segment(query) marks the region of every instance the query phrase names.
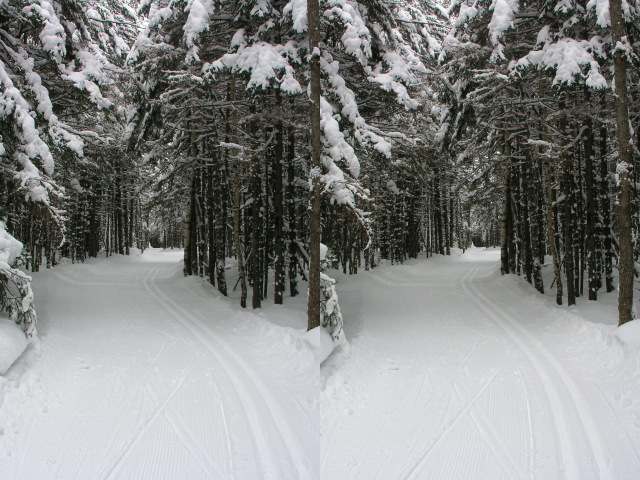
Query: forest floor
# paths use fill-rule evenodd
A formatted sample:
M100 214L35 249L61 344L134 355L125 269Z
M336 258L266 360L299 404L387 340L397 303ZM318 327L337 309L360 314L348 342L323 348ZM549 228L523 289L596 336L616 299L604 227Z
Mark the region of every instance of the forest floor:
M183 278L180 251L147 250L143 255L92 259L83 264L66 263L34 275L39 338L0 380L0 479L305 479L356 480L637 479L640 468L640 349L616 338L616 293L603 294L597 303L579 297L577 307L557 307L546 275L547 295L540 295L520 277L498 275L499 251L473 249L447 257L420 258L347 277L334 271L349 344L334 351L319 370L305 336L305 296L286 297L283 307L267 301L261 310L240 309L231 266L229 273L230 298L224 298L198 277Z
M317 479L319 468L319 393L318 368L309 344L302 338L305 331L304 298L287 306L268 306L259 312L243 311L232 301L212 292L212 286L197 278L182 278L181 251L148 250L142 255L93 259L81 264L66 263L34 275L39 341L31 345L0 381L0 478L16 480L55 479L240 479ZM266 320L275 317L281 325Z
M557 307L549 276L545 277L548 294L543 297L518 276L499 276L499 250L473 249L444 258L439 256L408 261L403 265L384 265L351 278L335 272L349 346L339 348L323 363L321 418L322 478L334 480L497 479L637 479L640 471L640 347L624 344L613 334L617 322L616 293L604 294L597 303L579 297L577 307Z

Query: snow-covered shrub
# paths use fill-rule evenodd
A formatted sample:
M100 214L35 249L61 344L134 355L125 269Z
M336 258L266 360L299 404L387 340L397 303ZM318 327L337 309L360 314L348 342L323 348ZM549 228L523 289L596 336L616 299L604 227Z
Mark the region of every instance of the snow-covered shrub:
M343 326L343 320L338 302L338 296L335 287L336 281L324 273L320 273L321 300L321 306L320 313L321 319L320 323L322 327L326 329L334 341L340 341L344 339ZM327 262L330 258L330 250L323 244L321 244L321 263L323 271L327 266Z
M33 301L33 293L31 287L31 278L18 269L12 267L22 250L22 244L7 232L4 222L0 222L0 310L7 312L15 323L21 326L28 338L37 335L35 326L37 319Z
M343 327L343 320L338 302L338 296L335 287L335 280L323 273L320 273L320 282L322 294L321 297L321 326L326 329L334 340L340 340L344 338Z

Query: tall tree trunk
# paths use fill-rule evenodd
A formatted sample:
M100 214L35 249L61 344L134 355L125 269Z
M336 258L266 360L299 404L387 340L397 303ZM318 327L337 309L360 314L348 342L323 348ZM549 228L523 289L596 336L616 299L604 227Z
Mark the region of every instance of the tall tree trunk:
M601 159L600 170L601 181L600 190L601 206L603 222L602 227L602 232L604 253L603 256L606 292L609 293L614 290L613 281L613 252L611 222L611 204L609 182L609 169L606 157L607 153L607 137L608 133L606 128L602 127L600 131L600 155Z
M215 166L210 164L207 168L207 191L206 200L207 222L208 254L207 263L208 267L206 273L212 286L215 286L216 264L216 253L214 227L214 210L215 206L214 193L214 176Z
M277 130L274 157L274 190L273 194L274 220L274 281L274 304L282 304L285 287L284 228L283 181L283 123L280 119L276 125ZM277 99L278 107L280 104L280 99L278 94Z
M295 197L295 171L294 167L295 155L295 132L294 127L289 127L289 132L287 158L287 195L288 237L289 245L288 258L289 290L292 297L296 296L299 292L297 286L297 273L298 269L297 252L296 210Z
M532 277L533 269L531 237L531 224L529 206L529 192L526 187L528 178L529 162L529 158L528 157L521 167L521 189L520 202L522 210L521 222L522 236L522 255L525 277L528 283L532 284L533 282Z
M205 196L204 193L205 179L204 168L200 166L196 179L196 214L197 252L197 256L196 271L199 276L203 277L204 273L204 265L206 261L206 237L205 230L204 203Z
M544 261L544 252L541 248L540 238L542 225L540 219L543 215L541 206L538 200L541 197L540 192L536 192L536 186L540 185L537 180L538 176L537 162L532 164L528 170L529 174L527 181L530 224L530 236L532 269L531 267L534 286L540 293L544 294L544 286L541 273L541 266ZM532 163L531 155L528 155L527 162Z
M595 217L595 210L593 186L593 151L594 135L591 118L587 117L584 124L586 128L584 133L585 179L586 209L586 236L588 296L588 300L597 300L597 295L598 285L596 260L597 254L596 250ZM590 103L590 92L585 87L585 101Z
M223 183L226 179L226 174L221 175L216 172L214 189L215 207L214 240L215 238L215 274L219 292L223 295L227 297L227 288L225 267L226 257L226 239L227 219L226 204L227 194ZM216 171L219 172L223 171L223 160L217 151L213 155L216 160Z
M261 269L263 277L262 288L263 286L262 297L263 300L267 298L269 281L269 254L271 251L271 226L270 209L269 201L270 197L269 192L271 183L270 180L270 155L265 151L264 176L264 182L263 195L261 203L261 215L263 227L263 234L260 238L260 249ZM265 143L266 143L268 135L265 135Z
M510 164L510 160L506 160L503 176L503 206L501 218L501 270L502 275L511 273L509 265L509 218L511 214L510 183L510 172L511 168Z
M320 54L318 45L320 41L320 17L318 0L307 0L307 12L309 35L309 48L311 52L310 71L310 125L311 147L311 190L309 228L309 250L310 258L309 272L308 319L308 331L320 325L320 255L321 217L321 185L320 181L321 155L320 100L321 95L320 76Z
M618 231L619 253L618 268L619 272L618 303L619 326L635 318L633 303L634 266L632 235L632 186L633 172L632 151L630 140L627 86L627 64L626 55L622 44L623 38L626 42L626 30L624 22L622 7L622 0L609 0L610 10L612 42L614 46L614 76L615 86L614 90L618 144L618 157L617 172L620 183L618 217Z
M520 182L519 167L513 159L511 170L511 192L512 216L513 234L509 237L511 238L510 253L510 265L513 271L519 276L521 275L521 267L523 263L523 256L524 250L522 242L523 237L522 232L522 225L520 209Z
M247 296L247 287L246 283L243 250L240 237L241 199L241 194L239 172L239 159L236 154L232 154L233 184L234 182L234 204L233 233L234 247L236 254L238 274L241 288L241 296L240 303L242 308L246 308ZM237 142L236 131L236 114L234 109L231 114L231 143ZM230 100L233 104L235 100L235 75L230 76Z
M554 236L554 218L553 205L555 201L555 197L554 193L549 159L545 157L544 163L547 197L547 206L546 210L547 220L547 241L552 258L554 274L554 280L556 284L556 303L561 306L563 302L563 289L556 243Z
M251 195L252 199L251 208L251 260L250 264L251 268L252 292L252 309L261 308L262 292L262 285L261 244L261 238L263 233L261 213L262 186L261 167L259 154L255 154L252 160L251 173ZM256 120L252 118L250 128L252 136L255 137L256 133ZM255 117L255 107L252 107L252 113ZM257 145L254 145L254 151L257 150Z
M567 288L567 304L570 306L575 304L575 274L573 237L574 229L573 221L575 217L572 208L574 195L573 192L573 176L572 168L573 158L570 152L565 149L561 155L561 161L563 180L563 191L564 195L563 206L563 258L565 269ZM559 124L559 128L563 136L566 132L566 118L563 114L560 119ZM560 102L559 106L560 110L564 110L565 106L564 102Z
M191 170L189 184L189 201L186 210L184 225L184 259L183 272L184 276L191 275L193 274L192 263L192 231L195 206L195 177L196 173L194 168Z

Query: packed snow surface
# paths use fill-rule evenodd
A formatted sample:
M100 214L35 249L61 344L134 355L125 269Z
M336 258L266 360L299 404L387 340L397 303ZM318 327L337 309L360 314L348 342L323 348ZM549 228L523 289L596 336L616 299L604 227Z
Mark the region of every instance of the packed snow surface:
M556 307L546 276L548 295L540 295L529 284L513 275L500 277L498 250L471 249L464 254L407 261L404 265L384 265L351 278L329 271L337 280L348 345L337 348L321 367L322 389L321 426L322 478L334 480L483 479L573 480L640 479L640 348L623 343L614 335L616 319L615 293L603 294L597 303L580 298L578 307Z
M153 250L128 258L118 256L77 265L65 264L33 275L39 318L39 343L34 341L0 381L0 479L25 480L48 479L224 479L317 479L319 470L319 393L318 368L313 351L303 339L306 323L302 308L268 305L261 311L242 310L234 299L223 298L206 281L182 276L182 252ZM281 325L269 321L275 317Z
M233 287L233 262L229 263L230 298L223 298L203 279L182 277L181 252L153 250L127 257L102 258L78 265L65 264L33 275L40 321L38 337L0 379L0 479L207 479L456 480L460 479L637 480L640 469L640 348L630 341L635 325L616 329L616 292L601 294L597 303L579 297L577 307L557 307L546 276L547 294L542 296L518 276L499 276L499 251L473 249L447 257L422 258L349 276L329 271L337 280L348 343L329 345L326 332L306 332L305 297L285 298L285 306L265 302L262 310L240 310ZM319 368L320 355L330 354Z
M16 324L13 320L0 316L0 375L4 375L11 365L17 360L27 347L28 341L26 336L21 327Z

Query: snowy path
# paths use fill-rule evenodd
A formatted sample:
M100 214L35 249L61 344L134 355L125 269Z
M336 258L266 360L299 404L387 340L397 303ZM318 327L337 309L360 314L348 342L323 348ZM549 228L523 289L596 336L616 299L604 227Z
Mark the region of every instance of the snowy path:
M322 368L326 384L322 396L322 477L333 480L414 479L637 479L640 468L640 353L636 347L624 346L611 336L612 327L582 320L575 309L558 308L513 277L501 278L497 271L499 251L473 250L455 259L430 258L399 266L385 266L359 276L358 281L342 277L338 286L351 350L333 355Z
M183 280L179 252L148 251L134 259L118 258L90 262L84 265L66 265L34 275L42 353L32 351L14 367L14 378L24 368L18 389L8 374L0 416L0 478L5 479L317 479L319 468L319 426L317 369L311 352L300 339L304 330L279 327L264 319L265 314L243 311L211 291L211 286L194 278Z

